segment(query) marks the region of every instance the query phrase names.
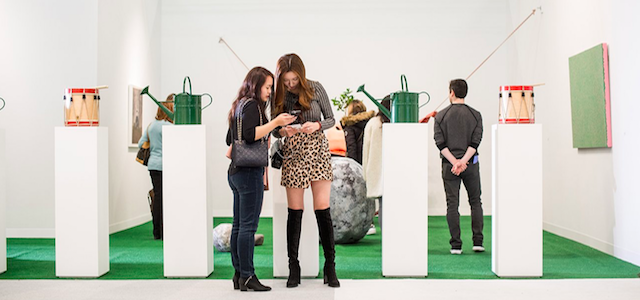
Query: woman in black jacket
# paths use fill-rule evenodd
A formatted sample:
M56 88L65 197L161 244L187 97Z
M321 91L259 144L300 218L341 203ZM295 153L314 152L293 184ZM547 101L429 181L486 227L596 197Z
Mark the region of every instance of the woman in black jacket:
M356 99L351 102L347 107L347 115L340 120L344 131L347 149L347 157L354 159L360 164L362 164L363 141L364 133L364 128L369 120L377 114L373 111L366 111L366 107L361 101Z
M233 223L230 243L232 262L235 272L233 279L234 289L261 291L268 291L272 288L262 285L256 276L253 263L254 239L262 206L264 192L263 177L265 166L245 167L235 165L236 157L231 157L232 161L228 170L228 181L233 193ZM233 141L238 139L238 124L241 120L241 138L248 144L266 140L270 132L278 126L284 126L294 121L297 118L286 113L279 115L270 122L266 116L266 107L273 89L274 75L263 67L255 67L246 75L237 97L233 102L228 116L229 128L226 139L227 145L231 145ZM263 155L268 158L268 150Z

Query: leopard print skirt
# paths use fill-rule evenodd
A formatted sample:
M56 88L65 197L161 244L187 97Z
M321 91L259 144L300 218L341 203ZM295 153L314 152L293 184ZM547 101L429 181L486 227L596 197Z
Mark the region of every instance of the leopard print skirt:
M283 154L285 157L282 167L282 174L281 185L287 188L300 188L305 189L309 187L312 181L316 181L327 180L332 181L333 177L331 161L331 156L327 139L322 131L316 131L310 134L300 133L286 139L283 148Z

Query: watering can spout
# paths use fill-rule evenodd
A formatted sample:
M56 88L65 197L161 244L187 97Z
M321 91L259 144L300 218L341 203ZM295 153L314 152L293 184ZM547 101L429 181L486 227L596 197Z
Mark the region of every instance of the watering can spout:
M387 118L391 119L391 112L365 90L365 86L364 84L359 87L358 86L357 92L362 92L374 103Z
M167 116L173 120L174 120L174 113L172 112L167 108L160 102L156 100L156 98L149 93L149 86L147 86L141 91L141 95L147 95L164 111L167 115Z

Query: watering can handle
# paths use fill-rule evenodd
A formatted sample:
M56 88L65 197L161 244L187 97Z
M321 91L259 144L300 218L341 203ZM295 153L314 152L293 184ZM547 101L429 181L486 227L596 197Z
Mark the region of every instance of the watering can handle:
M1 105L0 109L1 111L4 107L6 103L5 103L4 99L0 98L0 101L2 101L2 107Z
M203 110L212 104L213 100L212 96L210 94L206 93L204 93L203 96L205 95L209 96L211 100L210 103L203 107L202 106L202 110Z
M186 81L189 80L190 93L188 94L192 94L192 89L191 82L189 76L185 76L185 78L183 82L183 93L187 92L185 90Z
M408 85L406 77L403 73L401 76L401 87L404 92L408 92Z
M422 107L430 102L430 97L429 93L425 92L427 91L423 91L419 93L418 92L418 96L420 94L425 94L429 97L428 98L427 102L426 102L423 104L419 106L419 108L423 108Z

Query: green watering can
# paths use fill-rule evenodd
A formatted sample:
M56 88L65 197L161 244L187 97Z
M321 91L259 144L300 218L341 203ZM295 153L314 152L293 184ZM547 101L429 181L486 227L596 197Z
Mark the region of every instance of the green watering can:
M149 85L142 90L141 95L147 94L173 121L175 125L182 124L201 124L201 116L202 110L212 104L213 100L212 96L207 93L200 95L196 95L192 93L190 77L186 76L183 82L183 92L174 96L174 112L172 112L153 97L148 91ZM210 98L210 103L203 107L201 105L201 99L204 94ZM190 91L188 94L185 90L187 79L189 82Z
M402 90L390 94L391 102L391 112L387 109L377 100L364 90L364 84L357 89L357 92L363 92L380 110L380 111L390 119L392 123L418 123L419 119L419 108L420 108L430 102L430 95L424 91L417 93L409 92L406 77L403 73L401 76L401 86ZM425 94L429 97L426 103L419 105L419 94Z

